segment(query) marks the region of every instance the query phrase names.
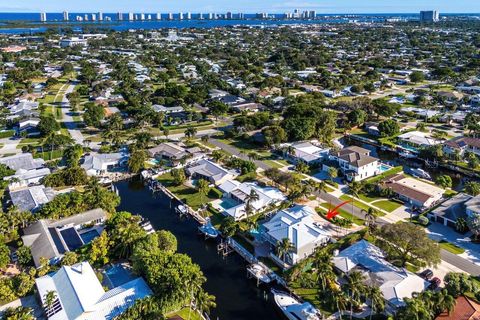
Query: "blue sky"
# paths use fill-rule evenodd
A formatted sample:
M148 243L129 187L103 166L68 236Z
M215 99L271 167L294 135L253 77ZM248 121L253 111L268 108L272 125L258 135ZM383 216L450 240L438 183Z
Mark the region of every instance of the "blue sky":
M458 13L480 13L480 0L474 0L288 0L284 1L268 0L66 0L0 0L0 12L60 12L64 10L71 12L93 12L97 11L110 12L163 12L216 12L220 13L228 11L249 13L262 12L280 13L293 10L295 8L316 10L320 13L410 13L428 9L436 9L441 12Z

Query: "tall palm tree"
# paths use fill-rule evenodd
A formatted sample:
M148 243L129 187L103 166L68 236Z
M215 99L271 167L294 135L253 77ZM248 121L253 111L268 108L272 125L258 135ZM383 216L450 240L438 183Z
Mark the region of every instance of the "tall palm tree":
M249 191L251 192L245 197L245 201L247 204L251 204L251 203L259 200L260 199L258 194L253 188Z
M250 151L247 155L248 159L251 161L258 160L259 156L258 153L257 153L253 151L251 153Z
M382 292L378 286L372 285L374 286L370 286L366 287L366 295L370 300L371 312L370 316L370 320L372 319L374 313L383 311L385 307L385 300Z
M373 231L371 230L375 229L376 223L377 212L374 208L370 207L366 210L362 209L361 211L364 213L365 217L365 225L367 226L368 230L369 231Z
M450 314L450 312L454 309L456 302L455 298L451 295L450 295L446 289L437 292L435 292L433 299L433 307L435 310L437 314L439 314L446 311Z
M285 258L294 250L294 246L293 245L288 238L285 238L283 239L277 243L276 248L276 252L279 258L283 261L285 261Z
M345 292L337 288L331 290L331 294L332 300L336 306L338 311L341 315L343 311L347 309L348 303L348 298L345 293Z
M344 285L344 288L349 292L350 304L350 318L354 317L353 316L353 304L358 303L361 296L365 290L365 286L363 282L364 281L364 277L362 273L358 271L353 271L348 274L347 281Z

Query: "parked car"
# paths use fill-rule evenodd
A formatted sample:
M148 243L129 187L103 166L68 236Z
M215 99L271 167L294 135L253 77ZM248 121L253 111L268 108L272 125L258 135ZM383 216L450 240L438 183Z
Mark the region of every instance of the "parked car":
M426 280L430 280L433 276L433 271L429 269L427 269L423 271L418 275L421 277L425 279Z
M430 284L429 289L435 290L436 289L440 286L441 282L441 281L438 277L434 277L434 278L430 280Z

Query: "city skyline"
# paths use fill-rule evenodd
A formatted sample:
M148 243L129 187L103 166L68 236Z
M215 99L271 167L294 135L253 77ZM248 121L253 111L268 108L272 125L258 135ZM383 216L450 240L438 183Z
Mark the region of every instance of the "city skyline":
M225 12L229 11L251 13L262 12L281 13L295 9L306 10L316 10L319 14L326 13L415 13L421 10L437 10L444 13L480 13L480 2L474 3L469 0L460 0L453 2L449 0L406 0L401 2L386 0L365 0L360 3L354 0L343 0L311 1L296 0L282 1L266 0L261 2L250 0L239 0L233 3L222 0L206 0L202 1L186 0L173 2L169 1L140 0L134 2L130 0L106 0L101 3L91 0L74 3L68 3L58 0L45 0L40 3L35 0L23 0L21 4L8 4L1 0L0 5L0 12L61 12L66 11L79 13L100 11L107 12L114 12L118 11L127 12L181 12Z

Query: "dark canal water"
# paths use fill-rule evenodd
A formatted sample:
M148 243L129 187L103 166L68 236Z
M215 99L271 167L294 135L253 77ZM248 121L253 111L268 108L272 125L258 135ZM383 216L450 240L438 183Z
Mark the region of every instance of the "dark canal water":
M131 212L148 218L156 230L164 229L172 232L178 238L178 252L188 254L195 263L199 265L207 279L205 289L211 294L216 296L217 307L210 316L212 320L218 319L223 320L280 319L275 306L264 290L257 288L253 280L246 278L246 263L237 254L232 254L225 259L217 254L216 243L210 240L205 241L203 237L197 235L197 222L191 219L181 218L173 212L174 204L170 207L170 199L164 195L159 193L154 194L145 187L139 179L129 181L124 181L116 184L122 200L118 210Z

